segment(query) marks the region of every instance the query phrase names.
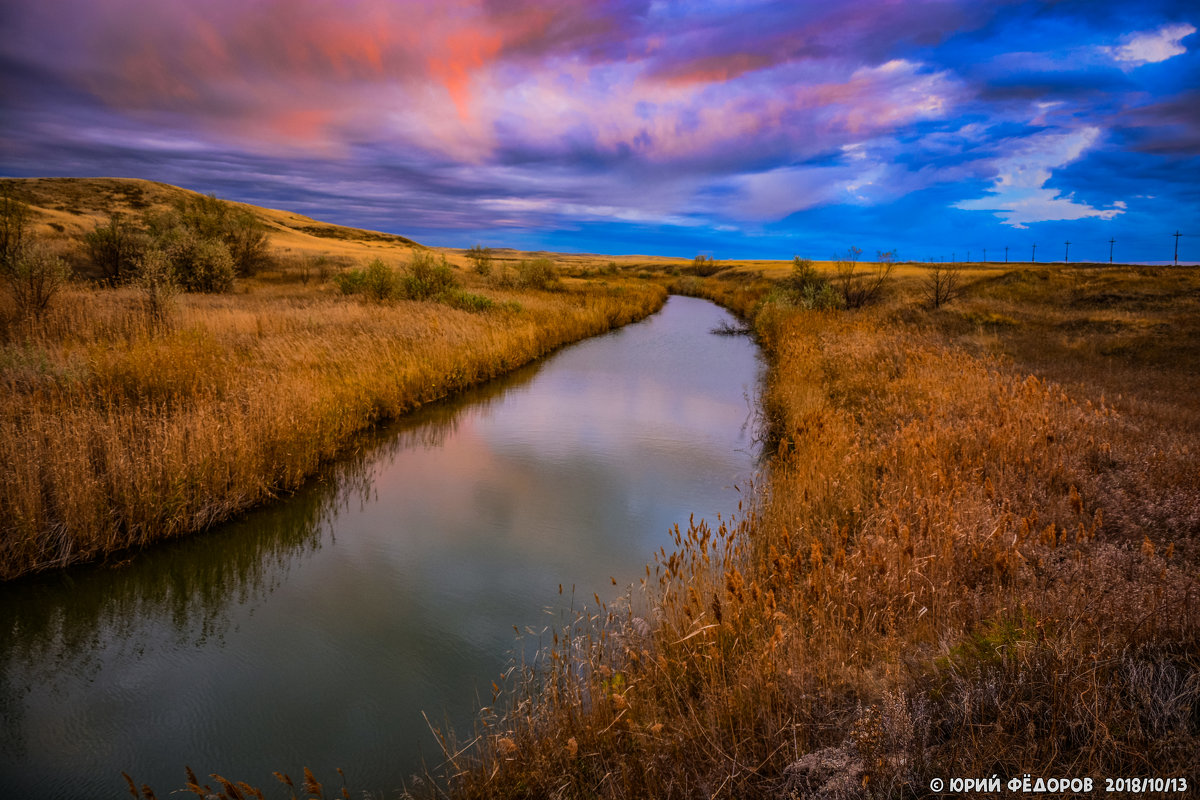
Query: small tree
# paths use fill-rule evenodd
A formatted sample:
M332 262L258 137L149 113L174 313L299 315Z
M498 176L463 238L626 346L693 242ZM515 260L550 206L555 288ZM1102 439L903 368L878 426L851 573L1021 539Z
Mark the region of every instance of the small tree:
M265 227L252 213L241 211L228 215L223 236L224 241L229 249L236 273L243 277L252 276L271 263L269 240Z
M84 235L84 244L93 263L100 271L103 281L111 285L116 285L128 277L134 270L145 244L142 237L124 218L119 212L112 212L106 225L100 226Z
M481 276L488 276L491 272L493 255L491 247L485 247L479 243L467 250L467 256L474 264L474 271Z
M64 261L40 243L34 242L29 230L31 215L26 205L6 193L0 199L0 277L8 285L20 317L38 319L43 315L55 296L67 281L71 272Z
M960 292L961 267L957 264L934 263L926 266L926 273L922 282L923 293L932 308L936 309L956 298Z
M851 309L860 308L877 300L893 271L895 264L895 251L879 252L874 267L869 270L858 270L858 259L862 252L860 248L852 247L847 250L846 254L835 259L835 280L846 308Z

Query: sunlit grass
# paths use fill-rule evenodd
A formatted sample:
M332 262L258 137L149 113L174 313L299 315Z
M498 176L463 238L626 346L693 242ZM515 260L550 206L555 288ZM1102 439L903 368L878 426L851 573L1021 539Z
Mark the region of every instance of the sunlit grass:
M364 428L513 369L564 344L644 316L660 305L664 295L658 287L576 283L555 292L480 289L494 305L475 302L467 311L436 302L367 303L344 297L319 284L258 282L230 295L181 295L169 327L150 324L134 290L73 289L36 328L13 322L0 349L0 462L8 465L0 482L0 517L6 521L0 544L0 578L91 559L108 552L198 530L299 484Z
M900 281L889 304L859 313L756 312L772 365L764 408L775 452L766 484L737 521L696 523L677 534L674 552L663 551L641 586L650 612L602 604L554 637L536 668L527 668L482 720L477 748L448 762L444 779L457 797L805 796L909 795L939 775L1189 775L1199 749L1200 664L1196 533L1200 532L1199 409L1194 402L1196 278L1176 270L1130 271L1100 275L1065 269L1046 278L1024 275L973 283L966 299L934 313L919 306L915 285ZM689 287L754 314L745 286L711 280ZM1145 331L1172 321L1175 336L1166 343L1146 338Z

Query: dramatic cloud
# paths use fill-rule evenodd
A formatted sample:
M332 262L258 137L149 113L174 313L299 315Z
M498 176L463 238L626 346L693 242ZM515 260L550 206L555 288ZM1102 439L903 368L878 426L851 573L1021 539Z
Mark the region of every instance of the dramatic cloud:
M1169 205L1196 215L1194 193L1180 176L1195 173L1200 126L1193 103L1200 65L1186 44L1195 31L1180 0L1043 4L1019 0L848 0L836 4L767 0L449 0L436 4L413 0L44 0L0 9L0 115L0 172L13 175L100 174L144 177L450 244L474 243L664 252L748 248L747 254L770 254L825 237L879 235L881 247L1037 225L1090 226L1098 240L1130 202L1129 217Z
M1074 162L1099 139L1101 132L1097 127L1088 127L1064 133L1042 133L1012 143L1012 152L996 160L995 167L998 174L988 197L956 203L955 207L965 210L995 211L1004 222L1017 228L1025 228L1028 224L1052 220L1074 220L1086 218L1112 219L1126 208L1124 201L1115 201L1109 209L1097 209L1085 203L1076 202L1070 194L1063 196L1060 191L1044 186L1052 177L1052 170Z

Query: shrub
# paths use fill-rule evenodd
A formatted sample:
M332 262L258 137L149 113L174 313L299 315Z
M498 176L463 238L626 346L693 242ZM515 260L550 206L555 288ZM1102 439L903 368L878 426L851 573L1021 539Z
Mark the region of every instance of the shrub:
M162 234L151 244L166 255L172 272L180 287L189 292L219 293L231 291L234 279L234 262L226 246L220 241L204 237L194 230L181 226L176 226Z
M497 306L491 298L457 289L452 289L444 294L443 299L449 306L472 312L480 312L490 310Z
M860 248L850 247L844 256L840 256L835 260L836 284L845 307L851 309L861 308L878 300L894 268L895 260L895 251L879 252L873 270L858 271L858 258L862 252Z
M350 269L334 275L334 283L342 294L349 295L358 294L362 292L365 281L365 270L357 269Z
M842 298L828 279L817 271L810 259L803 259L798 256L793 259L792 274L784 282L787 302L796 307L808 310L828 310L840 308L842 304Z
M715 260L711 255L698 254L693 260L692 265L688 268L687 272L693 275L704 277L712 276L723 269Z
M957 264L934 263L927 266L925 275L922 282L923 295L929 303L932 308L936 309L956 298L961 290L961 267Z
M269 240L265 228L252 213L239 211L230 214L226 220L223 238L228 248L238 275L245 277L252 276L271 263Z
M492 256L492 249L478 244L467 250L467 256L474 264L474 271L478 274L485 277L491 274Z
M525 288L546 289L559 288L560 281L552 261L543 258L531 260L523 260L518 263L516 269L517 274L516 285Z
M371 299L379 302L383 302L394 299L398 296L399 292L397 277L393 269L385 264L381 259L376 258L369 263L365 270L362 283L362 292Z
M29 230L30 211L27 206L6 193L0 200L0 276L8 285L20 317L40 318L69 277L70 271L65 262L41 244L34 242Z
M361 294L372 300L383 302L394 299L400 294L400 288L395 271L377 258L369 262L364 269L351 269L339 274L335 278L335 282L342 293L348 295Z
M92 262L99 270L103 281L111 285L119 284L134 272L145 245L144 237L126 221L120 213L115 212L110 215L108 223L85 234L84 239L85 247Z
M439 258L429 251L419 251L414 254L413 259L401 281L404 296L410 299L432 299L440 296L457 285L457 281L452 270L444 256Z
M166 254L155 248L150 248L139 256L134 282L141 292L143 309L151 326L164 326L168 324L179 287L170 260Z

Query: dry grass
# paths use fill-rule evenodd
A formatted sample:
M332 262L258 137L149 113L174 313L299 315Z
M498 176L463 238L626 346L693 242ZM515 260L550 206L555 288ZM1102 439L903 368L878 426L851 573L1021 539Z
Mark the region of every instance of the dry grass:
M1094 279L1156 297L1153 303L1118 298L1108 289L1077 290L1078 307L1064 311L1049 288L1012 297L1002 289L1034 278L975 281L970 300L933 313L916 307L916 282L897 286L890 305L855 314L760 311L758 324L773 361L765 409L775 449L767 484L738 521L690 526L625 604L598 607L555 635L538 664L528 665L508 689L510 702L484 711L476 747L464 755L448 740L445 787L458 797L845 797L918 795L934 776L1195 775L1200 749L1200 584L1195 543L1200 532L1200 476L1196 469L1200 411L1192 400L1196 326L1177 328L1169 358L1155 359L1135 333L1162 316L1195 314L1195 278L1180 272L1127 270ZM1079 324L1099 291L1110 315L1129 314L1129 325L1078 352ZM1005 310L1022 318L993 328L969 324L980 315L1005 315ZM730 285L707 281L693 290L736 296ZM1050 279L1072 285L1092 278L1066 270ZM1134 394L1101 398L1116 382Z
M567 343L644 316L660 306L664 294L655 288L577 282L559 292L484 291L499 302L493 310L474 314L431 302L365 303L336 295L329 286L259 282L231 295L180 295L170 328L150 324L134 289L74 289L37 327L14 323L5 330L0 348L0 462L9 465L0 484L0 519L7 521L0 545L0 578L95 558L109 552L201 529L299 484L363 428L502 373Z

